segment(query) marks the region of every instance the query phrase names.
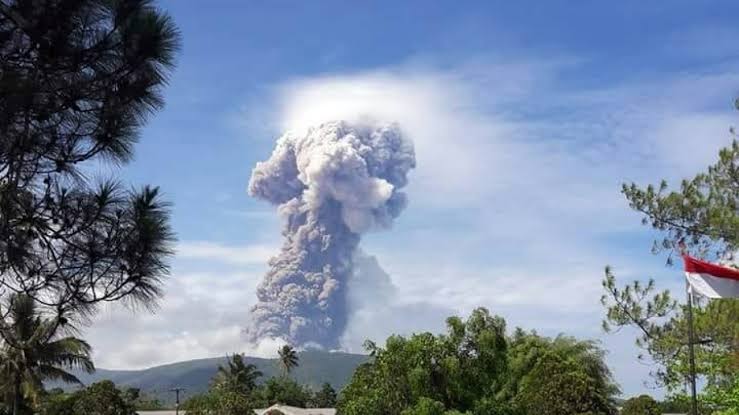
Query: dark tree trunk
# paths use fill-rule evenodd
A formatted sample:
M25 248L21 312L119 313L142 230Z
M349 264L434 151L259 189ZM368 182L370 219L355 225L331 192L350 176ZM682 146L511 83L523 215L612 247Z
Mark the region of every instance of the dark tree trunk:
M13 415L20 415L21 393L21 381L20 376L16 374L14 381L14 388L13 392L14 396L13 401Z

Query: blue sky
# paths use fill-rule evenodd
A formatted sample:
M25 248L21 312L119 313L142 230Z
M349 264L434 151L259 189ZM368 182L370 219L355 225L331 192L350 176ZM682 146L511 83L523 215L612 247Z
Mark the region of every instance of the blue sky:
M240 331L255 300L254 289L280 243L280 219L270 206L249 197L245 189L254 164L267 158L280 132L338 118L350 118L365 114L400 122L417 148L418 168L410 175L410 204L391 230L366 235L361 249L375 256L390 277L391 286L369 288L360 295L345 338L346 349L356 352L365 336L381 341L388 333L443 329L443 318L450 313L465 314L480 304L517 325L555 336L559 332L601 340L626 395L644 391L650 368L635 361L632 332L604 335L598 327L603 312L598 303L603 266L611 263L620 279L655 277L660 287L682 290L680 270L663 266L666 258L649 254L654 235L628 207L619 191L623 181L647 183L690 176L712 162L718 149L731 141L728 129L737 119L731 104L739 89L736 17L739 4L730 1L612 2L476 2L216 1L205 3L172 0L161 3L182 29L184 46L166 95L167 107L144 129L134 162L116 173L135 185L158 184L173 203L173 222L180 241L167 294L157 315L106 309L88 333L101 367L130 368L246 350ZM115 334L123 327L129 334L124 345Z

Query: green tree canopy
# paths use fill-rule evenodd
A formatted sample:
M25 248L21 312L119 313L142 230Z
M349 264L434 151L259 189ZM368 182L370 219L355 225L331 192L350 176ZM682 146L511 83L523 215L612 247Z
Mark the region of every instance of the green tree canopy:
M58 388L55 388L46 394L41 404L37 409L40 415L75 415L74 410L74 400L71 395Z
M640 396L631 398L625 401L621 410L621 415L661 415L662 411L658 403L649 395L640 395Z
M446 411L443 403L425 397L421 397L416 404L409 408L404 410L400 415L444 415Z
M471 409L478 398L493 393L500 387L507 365L505 330L505 323L502 318L491 316L486 309L476 309L465 323L458 316L447 319L448 334L439 336L428 333L417 334L410 337L392 336L387 339L385 349L368 344L374 357L373 361L358 368L351 381L343 390L339 402L339 407L345 415L365 413L399 413L416 405L422 397L440 403L445 408L465 411Z
M207 415L208 413L214 405L213 403L214 399L212 390L204 393L198 394L191 396L182 404L180 408L187 413L193 415Z
M604 360L606 356L596 343L589 341L580 341L571 337L561 336L552 339L519 330L512 336L510 350L510 370L507 383L502 392L502 396L515 402L516 407L523 409L525 413L535 413L543 415L571 413L612 414L616 405L614 398L620 391L613 381L611 373Z
M312 398L312 394L310 390L290 378L282 376L270 378L266 382L256 389L252 395L252 399L255 407L267 407L276 404L280 404L304 408L308 406Z
M124 394L121 390L117 389L114 383L110 381L102 381L91 385L79 392L75 393L72 398L74 415L136 415L135 406L126 400Z
M593 342L583 342L564 337L549 339L518 330L511 338L506 337L505 322L502 318L490 315L486 309L481 308L474 311L466 321L456 317L449 318L447 335L433 335L429 333L416 334L409 337L390 336L384 349L368 343L374 359L358 368L349 384L343 389L337 406L343 415L403 413L449 413L453 411L474 415L481 414L555 413L559 415L586 413L599 414L615 414L614 396L618 391L603 360L603 353Z
M229 358L226 367L221 367L213 378L209 390L205 393L191 397L181 407L190 415L239 415L251 413L252 408L267 407L277 403L304 408L318 403L334 405L336 393L328 384L314 395L311 390L301 385L287 376L273 377L267 380L262 385L257 385L257 380L262 374L252 365L246 364L241 355L235 354Z
M739 415L739 373L735 373L731 379L720 385L709 385L704 391L701 397L701 402L702 406L709 408L714 411L714 415Z
M118 389L111 381L102 381L71 393L66 393L60 389L54 389L45 394L42 404L38 407L35 413L43 415L135 415L136 403L141 401L142 397L135 389L129 388L122 390Z
M251 414L254 407L252 401L248 396L238 391L221 388L215 388L204 394L197 395L190 398L182 405L182 409L189 415L238 415Z

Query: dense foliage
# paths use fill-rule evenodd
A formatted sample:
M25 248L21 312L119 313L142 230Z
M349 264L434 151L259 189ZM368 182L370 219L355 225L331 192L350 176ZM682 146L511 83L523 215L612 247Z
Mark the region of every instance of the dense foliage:
M38 412L41 415L136 415L135 403L139 395L134 396L128 391L120 391L112 381L102 381L70 394L65 393L60 390L53 391L46 396Z
M94 384L86 388L80 393L73 395L72 399L74 403L72 407L75 415L79 414L94 415L134 415L136 412L133 402L129 402L124 398L124 394L110 381L103 381Z
M561 336L551 339L517 330L510 341L509 367L510 373L503 391L503 396L514 401L517 408L523 408L525 413L552 414L579 413L605 414L612 413L615 403L614 397L618 394L619 390L613 382L608 368L604 362L604 353L594 342L577 340L571 337Z
M220 366L217 373L212 379L209 390L205 393L194 396L187 400L182 407L188 414L199 415L234 415L250 413L251 409L268 407L276 403L299 407L334 407L336 400L336 391L326 382L319 391L314 392L285 375L268 379L260 385L257 380L263 375L254 365L246 364L242 356L235 354L228 358L226 366ZM288 356L291 367L296 367L300 361L297 354L291 347L279 349L280 358L279 363L284 368L282 358Z
M268 379L246 394L242 388L234 388L212 386L207 392L192 397L183 404L182 408L190 414L197 414L224 415L248 413L248 408L264 408L276 404L280 404L301 407L335 407L336 392L327 384L315 393L308 388L287 377L281 376Z
M658 402L661 412L665 414L686 414L690 413L691 409L691 405L690 398L685 395L672 395L667 397L663 401Z
M466 321L453 317L448 319L448 334L435 336L429 333L417 334L410 337L393 336L387 339L385 348L367 344L375 359L358 368L352 380L341 393L338 406L342 415L391 414L451 414L455 413L478 414L611 414L615 413L614 395L619 391L613 383L610 372L603 362L603 353L593 343L562 337L551 339L518 330L510 338L506 336L505 321L499 317L491 316L487 310L481 308L474 311Z
M134 406L137 411L148 411L161 410L165 409L164 405L157 399L141 393L139 388L128 387L122 390L122 396L124 400Z
M252 397L257 407L267 407L277 403L292 406L306 408L312 400L312 394L311 390L291 379L286 377L274 377L269 379L255 391Z
M640 396L631 398L625 401L621 410L620 415L661 415L662 411L658 403L649 395L640 395Z
M709 385L703 392L701 399L701 405L715 411L714 415L739 415L739 373L735 373L732 379L721 385Z
M220 388L210 389L207 393L194 396L187 400L182 406L187 414L196 415L241 415L251 413L254 407L249 396L236 391Z

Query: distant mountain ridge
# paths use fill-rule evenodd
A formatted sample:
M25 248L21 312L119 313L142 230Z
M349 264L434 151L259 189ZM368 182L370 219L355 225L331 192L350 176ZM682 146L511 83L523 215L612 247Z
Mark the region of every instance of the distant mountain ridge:
M169 391L173 388L180 387L185 389L183 400L195 394L206 391L210 380L217 371L218 365L225 365L226 357L193 360L167 364L141 370L115 370L99 369L93 374L80 373L76 374L85 385L104 380L110 380L120 387L136 387L149 397L155 398L168 405L174 404L174 394ZM291 377L300 383L316 388L325 382L329 383L338 391L349 381L356 367L367 361L369 357L365 355L336 352L312 351L299 352L299 366L291 371ZM246 357L246 362L253 364L264 374L262 380L279 375L280 371L277 360L252 357Z

